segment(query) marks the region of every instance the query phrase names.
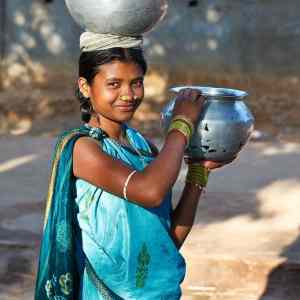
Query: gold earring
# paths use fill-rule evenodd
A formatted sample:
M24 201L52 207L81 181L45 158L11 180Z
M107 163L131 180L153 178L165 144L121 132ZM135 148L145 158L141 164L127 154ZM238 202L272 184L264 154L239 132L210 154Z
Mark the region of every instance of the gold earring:
M85 96L83 97L90 98L88 94L89 93L85 91L83 94Z

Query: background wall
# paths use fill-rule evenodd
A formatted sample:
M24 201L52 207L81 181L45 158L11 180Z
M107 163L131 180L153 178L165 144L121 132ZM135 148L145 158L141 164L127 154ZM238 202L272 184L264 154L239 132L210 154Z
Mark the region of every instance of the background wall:
M45 81L47 76L53 73L70 72L74 71L73 65L78 54L77 45L78 37L80 33L80 29L74 24L65 7L64 1L54 1L47 4L42 0L36 1L8 0L3 0L6 4L6 12L4 28L4 35L1 40L1 47L4 48L4 71L6 71L8 76L4 79L4 86L7 86L18 81L22 83L29 83L36 82L41 83Z
M187 7L187 1L172 1L170 13L165 23L160 26L160 30L155 31L150 36L150 41L160 44L170 56L167 61L173 65L175 69L188 65L201 67L211 71L236 71L250 73L287 75L299 74L300 62L297 58L300 41L300 23L299 19L300 3L294 0L281 1L277 0L206 0L198 1L198 7ZM161 55L155 55L152 50L151 54L157 59Z
M180 0L170 0L170 8L167 18L152 32L146 35L145 46L147 55L151 68L148 84L149 98L158 99L159 103L165 99L166 88L171 84L185 83L219 85L246 89L251 95L249 101L258 121L274 125L287 124L294 126L300 126L299 116L294 111L300 108L299 73L300 61L297 53L300 46L300 2L296 0L200 0L196 1ZM81 30L70 17L63 1L27 0L2 0L0 5L1 31L0 41L1 57L1 86L7 89L12 86L34 86L63 92L59 98L70 98L76 77L77 61L79 53L78 42Z
M300 60L297 59L298 49L300 45L300 24L299 17L300 5L299 1L293 0L282 1L276 0L199 0L197 6L189 6L189 0L171 0L168 16L154 31L148 34L145 42L147 51L152 62L169 67L174 71L189 66L204 68L210 71L235 71L265 74L265 73L290 75L299 73ZM1 48L5 47L5 57L9 70L17 62L30 68L30 61L54 67L62 64L69 67L76 61L78 54L78 41L80 30L70 17L63 1L54 0L48 4L42 0L4 0L6 5L4 37L1 37Z

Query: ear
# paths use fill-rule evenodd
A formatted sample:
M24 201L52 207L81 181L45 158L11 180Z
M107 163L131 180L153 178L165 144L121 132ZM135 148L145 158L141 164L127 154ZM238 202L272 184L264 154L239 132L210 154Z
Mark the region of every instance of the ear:
M86 79L82 77L81 76L78 80L78 85L81 93L82 93L84 97L89 98L90 96L89 89L89 85Z

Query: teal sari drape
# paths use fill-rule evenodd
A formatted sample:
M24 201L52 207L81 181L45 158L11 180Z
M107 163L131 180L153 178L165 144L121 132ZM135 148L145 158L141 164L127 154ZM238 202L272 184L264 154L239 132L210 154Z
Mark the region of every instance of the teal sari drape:
M83 126L82 127L63 133L58 139L52 160L52 165L46 207L43 236L41 244L39 261L35 293L35 300L44 300L48 299L52 300L74 300L79 299L80 279L84 266L82 263L84 257L79 257L81 252L80 245L80 231L76 219L77 209L74 200L76 196L75 185L75 180L72 169L72 159L73 147L78 138L85 136L91 136L97 139L101 142L105 135L91 135L90 130Z

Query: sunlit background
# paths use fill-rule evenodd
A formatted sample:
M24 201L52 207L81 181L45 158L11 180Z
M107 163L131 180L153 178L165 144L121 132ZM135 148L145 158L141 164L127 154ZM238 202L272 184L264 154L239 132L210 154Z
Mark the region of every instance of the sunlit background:
M162 133L160 127L160 112L165 103L170 100L169 87L178 84L209 85L243 89L250 93L245 101L256 118L256 129L251 141L236 162L212 175L207 193L199 206L195 228L183 249L188 265L188 274L183 286L185 299L216 300L300 300L300 248L299 235L300 217L300 62L299 58L300 38L300 2L296 0L281 1L277 0L170 0L168 16L151 32L146 34L144 44L150 70L146 78L146 97L132 124L162 146ZM79 107L74 96L79 50L79 38L81 31L70 16L62 0L0 0L0 268L0 299L32 299L34 281L42 223L42 217L47 189L51 155L57 134L80 123ZM185 179L182 173L175 187L175 201Z

